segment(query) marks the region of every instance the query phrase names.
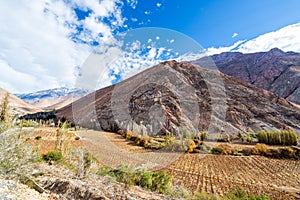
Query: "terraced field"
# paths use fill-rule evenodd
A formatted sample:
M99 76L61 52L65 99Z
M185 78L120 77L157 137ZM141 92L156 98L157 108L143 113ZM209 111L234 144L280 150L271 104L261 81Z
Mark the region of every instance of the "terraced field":
M230 190L241 188L245 191L257 194L266 194L273 199L300 199L300 162L293 160L287 160L271 159L260 156L255 156L239 157L219 155L208 155L204 156L193 154L186 154L173 163L167 168L168 171L174 174L175 183L183 184L193 190L200 191L205 191L208 193L225 194Z
M134 146L117 134L93 131L80 132L84 145L106 165L115 166L126 163L137 166L156 167L163 168L169 172L174 174L174 184L182 184L193 190L199 191L203 191L220 195L225 194L229 191L234 189L241 188L245 191L257 194L266 194L272 199L300 199L300 161L295 160L273 159L260 156L235 156L213 155L189 154L180 154L155 151L153 152L145 151L142 147Z

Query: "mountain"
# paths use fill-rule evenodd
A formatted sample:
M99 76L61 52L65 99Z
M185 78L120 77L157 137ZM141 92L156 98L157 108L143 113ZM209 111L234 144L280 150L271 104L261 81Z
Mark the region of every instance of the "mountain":
M202 58L191 63L193 63L201 66L208 67L212 64L211 59L220 71L226 74L237 78L243 81L256 85L256 86L272 92L294 103L300 104L300 53L290 52L284 52L277 48L274 48L267 52L249 53L245 54L238 52L228 52Z
M61 87L63 88L58 88L46 90L39 91L31 93L20 94L16 94L16 97L17 96L26 102L35 106L42 109L57 109L69 104L74 101L78 99L88 92L77 88L68 89L70 88Z
M34 106L27 103L20 99L16 96L10 93L9 94L9 106L11 107L13 115L14 114L20 114L29 113L33 113L41 111L41 110L35 107ZM7 91L1 88L0 89L0 101L2 102L7 93Z
M133 129L139 131L151 133L157 132L164 134L169 132L176 133L185 127L189 129L196 128L200 130L208 130L212 133L221 133L223 132L232 134L242 132L249 132L264 129L285 129L290 128L300 131L300 108L296 105L277 95L248 83L239 80L214 70L209 70L186 62L166 61L119 83L96 91L78 100L71 104L56 111L56 115L60 118L64 117L76 123L87 127L96 128L108 131L116 131L119 129Z

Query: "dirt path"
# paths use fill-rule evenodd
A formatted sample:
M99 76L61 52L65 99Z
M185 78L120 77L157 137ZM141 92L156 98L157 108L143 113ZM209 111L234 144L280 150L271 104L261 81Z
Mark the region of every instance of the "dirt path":
M120 136L114 133L103 132L91 130L84 130L76 133L81 139L84 145L102 164L114 167L116 167L122 164L129 164L136 167L142 167L150 169L160 169L165 168L181 156L183 155L179 153L173 153L161 151L150 151L146 150L142 147L137 146L133 145Z

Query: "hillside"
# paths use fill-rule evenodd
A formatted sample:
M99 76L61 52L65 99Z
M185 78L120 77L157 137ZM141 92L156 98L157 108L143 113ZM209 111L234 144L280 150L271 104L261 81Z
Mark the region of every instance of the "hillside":
M239 52L228 52L202 58L192 62L201 66L209 67L211 58L215 64L221 72L257 86L272 92L290 101L300 104L300 53L288 52L284 52L276 48L266 52L261 52L244 54Z
M10 93L9 94L9 106L11 107L13 114L20 114L29 113L33 113L41 111L41 110L25 102L14 95ZM1 88L0 89L0 96L1 102L7 93L7 91Z
M170 132L176 133L186 127L190 129L209 130L210 133L228 133L232 134L242 132L249 132L264 129L285 129L290 128L300 131L300 109L288 101L272 93L218 72L202 68L198 66L183 62L167 61L146 70L134 76L115 85L104 88L88 95L67 106L60 109L56 113L58 117L64 117L79 124L89 127L101 129L109 131L115 131L119 129L134 129L140 132L145 131L149 133L157 132L163 134Z

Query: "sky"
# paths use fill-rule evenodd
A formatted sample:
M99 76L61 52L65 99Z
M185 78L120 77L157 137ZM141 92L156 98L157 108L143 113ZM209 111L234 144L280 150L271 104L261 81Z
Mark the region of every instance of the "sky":
M102 87L114 83L131 76L164 59L173 58L180 60L189 60L206 55L210 55L227 51L239 51L245 53L264 51L277 47L285 51L291 51L300 52L300 4L298 0L242 0L184 0L62 0L12 0L0 2L0 70L0 87L14 93L23 93L58 87L75 87L87 60L92 53L102 48L108 43L117 44L118 36L129 32L133 34L135 40L131 39L130 51L127 51L126 59L109 69L100 71L98 79L103 80L98 83L97 87ZM187 53L185 48L192 48L196 43L200 49L198 56L196 51ZM142 45L136 40L147 34L148 38ZM167 47L159 46L164 38L167 42ZM150 27L158 27L155 29L146 29ZM142 28L144 31L133 31ZM141 63L147 63L142 68ZM178 49L181 44L182 52Z

